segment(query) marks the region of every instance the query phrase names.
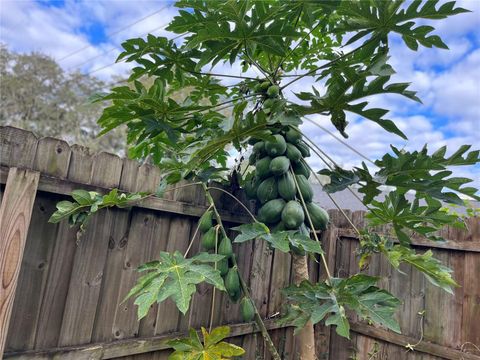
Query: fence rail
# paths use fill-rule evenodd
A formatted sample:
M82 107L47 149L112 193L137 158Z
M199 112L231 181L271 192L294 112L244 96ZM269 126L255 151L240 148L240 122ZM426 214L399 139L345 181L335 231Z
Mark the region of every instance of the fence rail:
M105 153L91 154L88 149L51 138L38 138L30 132L10 127L0 127L0 184L5 184L14 168L22 168L37 174L38 185L33 195L30 224L23 224L28 230L6 340L5 359L94 359L121 358L126 360L167 359L169 352L165 341L184 333L190 327L207 326L210 316L212 288L202 284L194 295L191 309L184 318L170 301L154 306L143 320L138 323L133 301L121 302L137 278L135 267L156 257L160 251L185 250L193 235L196 222L207 207L200 187L189 187L170 191L164 199L150 198L129 209L113 209L102 211L93 218L81 240L76 242L76 231L64 223L50 224L47 219L55 209L55 204L74 189L83 188L104 192L114 187L127 191L154 191L160 176L157 168ZM403 274L394 270L379 256L373 258L366 273L381 277L381 285L404 301L398 316L402 331L400 335L364 323L352 316L352 340L340 339L331 328L316 325L316 351L319 359L341 360L352 359L480 359L480 281L480 219L470 219L468 232L447 228L441 233L448 241L436 244L421 238L412 239L412 245L420 250L432 249L436 256L453 269L456 281L461 285L452 296L429 284L421 274L407 267L402 267ZM283 359L294 359L295 340L291 326L279 327L274 321L281 309L283 298L278 289L289 285L291 276L291 260L288 254L269 250L261 240L234 245L239 258L239 267L251 290L258 308ZM358 261L355 252L359 244L358 238L339 211L330 211L331 224L327 231L321 233L321 240L331 272L337 276L346 276L358 271ZM217 292L215 301L214 326L227 323L232 327L231 341L245 348L247 352L245 359L270 359L254 324L243 324L239 312L239 306ZM243 209L217 190L215 199L227 224L243 223L249 221ZM309 271L312 282L324 279L325 275L316 261L309 260ZM364 224L363 213L345 211L357 226ZM6 187L1 185L2 207L16 208L8 205ZM416 344L413 352L406 349L407 344ZM199 241L195 241L194 250L199 250ZM235 194L245 200L241 192Z

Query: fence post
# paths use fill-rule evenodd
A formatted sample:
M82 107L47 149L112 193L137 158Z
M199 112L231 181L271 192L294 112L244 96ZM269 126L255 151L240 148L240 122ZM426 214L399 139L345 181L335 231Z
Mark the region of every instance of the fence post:
M0 278L1 282L0 293L0 358L2 357L5 345L10 317L13 305L16 287L22 260L24 248L39 180L39 173L31 170L21 170L14 167L9 170L6 186L0 208Z

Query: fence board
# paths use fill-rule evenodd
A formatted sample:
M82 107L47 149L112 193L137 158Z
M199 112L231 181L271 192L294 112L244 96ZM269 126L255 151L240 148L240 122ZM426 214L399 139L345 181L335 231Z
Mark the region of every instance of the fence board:
M5 346L9 324L13 308L18 279L19 275L28 231L31 218L33 205L36 194L39 177L39 173L28 170L21 170L11 167L0 208L0 267L1 271L0 275L2 279L0 297L0 357L3 353Z

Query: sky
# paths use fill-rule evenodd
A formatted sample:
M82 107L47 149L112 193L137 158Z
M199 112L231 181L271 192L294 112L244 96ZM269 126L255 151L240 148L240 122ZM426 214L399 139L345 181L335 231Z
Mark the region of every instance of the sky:
M421 48L416 52L411 51L397 38L393 37L391 43L391 63L397 72L391 79L397 82L412 82L410 90L416 90L424 104L418 104L398 96L389 96L371 99L371 105L392 110L386 117L395 121L408 137L408 141L387 133L375 123L351 116L347 132L350 136L345 141L368 158L374 160L380 158L389 148L390 144L410 150L421 149L426 142L432 151L446 144L451 152L463 144L471 144L477 150L480 146L480 0L464 0L456 3L473 12L455 16L445 20L429 21L451 50ZM39 51L56 59L65 70L78 70L104 79L127 74L130 65L124 63L114 64L123 40L151 33L155 35L173 36L163 29L177 12L172 2L163 1L121 0L64 0L60 1L38 0L1 0L0 5L0 41L13 50L19 52ZM302 129L341 165L347 167L358 166L363 159L337 140L314 125L306 122ZM456 170L456 175L474 178L476 187L480 187L480 165L469 169ZM293 92L308 89L311 85L310 79L296 82L287 97L295 99ZM312 115L313 120L334 132L328 118ZM215 72L239 73L239 68L233 70L221 65ZM312 157L311 163L315 168L324 167L320 160Z

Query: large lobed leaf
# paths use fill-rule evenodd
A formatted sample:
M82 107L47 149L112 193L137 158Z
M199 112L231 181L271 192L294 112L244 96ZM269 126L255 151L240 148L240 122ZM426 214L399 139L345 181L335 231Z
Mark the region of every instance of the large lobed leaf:
M361 317L382 325L396 332L400 332L399 326L394 317L395 311L401 302L388 292L377 287L378 278L362 274L357 274L347 278L333 278L328 282L313 284L306 280L299 285L287 287L284 291L291 305L287 316L283 318L281 322L291 322L299 330L309 321L315 324L325 319L325 325L335 325L337 334L349 338L349 323L346 313L347 309L353 310Z
M191 258L186 259L182 254L177 251L172 254L165 252L160 252L160 260L147 263L139 267L138 271L148 273L139 278L136 285L128 294L125 300L133 296L136 296L135 303L138 307L138 319L144 318L154 302L160 303L170 297L175 302L179 310L184 314L188 311L191 298L196 289L196 285L202 282L206 282L214 286L220 290L225 290L224 284L219 270L207 264L209 262L217 262L225 256L215 254L201 253Z

